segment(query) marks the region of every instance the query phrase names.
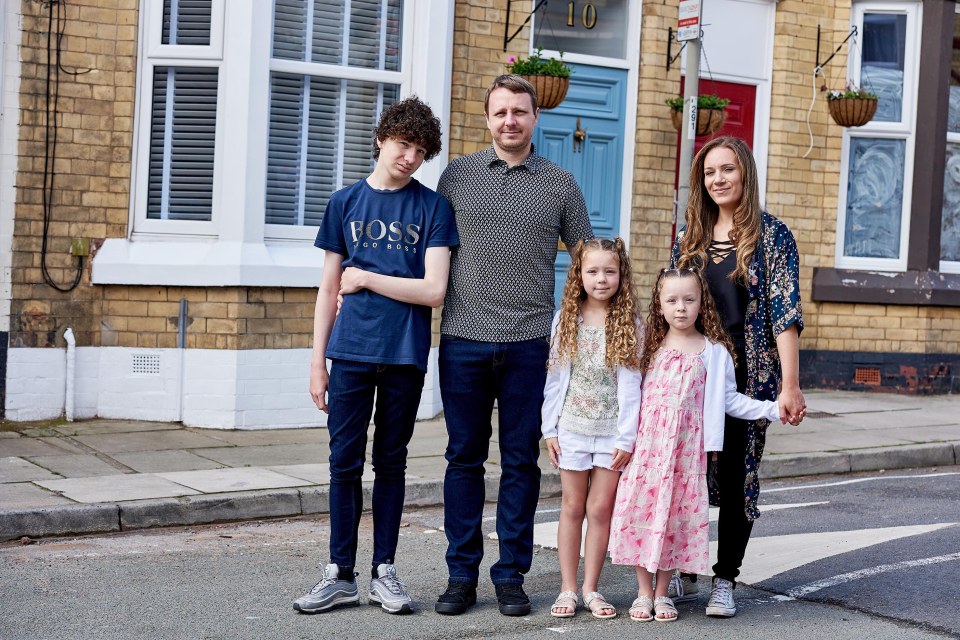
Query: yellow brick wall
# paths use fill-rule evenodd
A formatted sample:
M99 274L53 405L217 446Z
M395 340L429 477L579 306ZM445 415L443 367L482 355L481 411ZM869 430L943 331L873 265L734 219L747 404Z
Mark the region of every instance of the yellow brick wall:
M85 260L82 282L70 293L61 293L43 283L40 265L42 234L42 191L45 141L47 9L41 1L23 0L21 119L13 248L11 346L63 346L62 331L72 326L79 346L110 346L163 348L176 346L179 300L188 300L187 347L217 349L296 348L311 347L315 289L209 288L98 286L90 284L90 260ZM139 0L72 0L64 4L65 34L61 43L63 66L68 70L92 70L75 76L61 71L55 189L49 233L47 264L53 280L62 286L72 283L76 261L69 254L70 237L92 238L95 248L106 237L126 237L129 209Z

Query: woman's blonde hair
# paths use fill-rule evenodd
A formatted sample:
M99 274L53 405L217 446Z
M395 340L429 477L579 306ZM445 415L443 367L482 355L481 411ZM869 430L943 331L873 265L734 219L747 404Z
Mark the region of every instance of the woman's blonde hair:
M707 154L717 148L728 148L734 153L741 175L742 195L734 214L730 240L736 248L736 268L731 274L730 279L743 283L748 282L749 267L755 247L761 233L761 212L756 165L751 150L741 138L726 136L708 141L695 157L690 174L690 192L686 213L686 230L681 242L677 266L706 268L707 250L713 238L713 229L719 217L719 207L712 199L705 185L704 165Z
M696 329L712 342L724 345L734 359L736 358L732 342L720 319L714 300L701 270L696 268L680 268L678 269L662 269L657 278L650 301L645 330L645 339L643 351L640 361L640 370L645 371L651 367L654 357L669 329L669 325L664 316L660 301L661 290L665 279L696 278L699 288L701 297L700 312L695 324Z
M577 350L577 337L581 304L586 297L581 274L584 257L589 251L606 251L615 254L619 265L619 288L610 301L605 324L606 349L605 362L610 367L619 365L630 368L637 368L639 364L638 352L640 337L636 321L638 309L632 281L630 262L622 239L618 237L613 239L595 239L579 242L575 249L561 300L559 323L553 339L556 356L550 363L551 367L563 362L572 362Z

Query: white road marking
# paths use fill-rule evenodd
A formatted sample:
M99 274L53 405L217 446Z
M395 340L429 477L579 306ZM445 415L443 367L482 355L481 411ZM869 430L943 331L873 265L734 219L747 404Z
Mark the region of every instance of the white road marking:
M820 590L856 580L883 573L920 566L925 566L958 560L960 560L960 552L939 556L888 564L838 575L797 587L788 591L788 597L799 598Z
M769 504L765 505L760 505L760 511L765 513L779 510L829 504L829 501L817 501L819 502L796 503ZM718 520L719 512L719 507L709 507L709 521L714 522Z
M749 584L755 584L798 567L826 558L902 538L924 534L953 526L957 523L940 523L936 524L815 533L794 534L752 538L739 580ZM711 557L716 558L716 542L711 542Z
M960 475L960 472L945 472L943 473L938 473L911 475L885 475L851 479L847 480L828 483L814 484L774 488L764 488L762 491L763 494L791 491L840 486L878 480L903 479L932 478L938 478L949 476Z

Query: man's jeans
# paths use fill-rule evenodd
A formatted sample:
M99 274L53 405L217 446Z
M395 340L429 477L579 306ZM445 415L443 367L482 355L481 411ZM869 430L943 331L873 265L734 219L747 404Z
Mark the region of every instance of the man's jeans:
M448 540L447 561L450 581L477 585L483 550L481 523L485 495L484 472L492 430L491 419L494 400L498 402L501 473L496 525L499 542L500 559L490 569L493 584L521 584L532 563L533 521L539 495L540 469L538 465L541 409L549 346L547 338L518 342L492 343L442 336L439 357L439 379L449 439L445 457L448 463L444 480L445 530Z
M424 381L424 372L413 365L387 365L344 360L332 360L328 393L330 453L330 562L338 564L342 569L355 567L359 524L363 503L361 479L363 471L368 430L376 393L376 408L372 455L372 465L375 475L372 500L374 528L373 568L382 563L393 563L397 545L404 498L407 446L412 436Z

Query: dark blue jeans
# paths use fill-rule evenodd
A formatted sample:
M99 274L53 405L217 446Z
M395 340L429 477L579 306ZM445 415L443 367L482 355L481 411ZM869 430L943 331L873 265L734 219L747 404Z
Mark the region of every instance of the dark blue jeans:
M330 561L342 568L354 568L356 560L359 524L363 505L362 479L368 430L376 393L376 407L372 453L372 465L375 475L372 500L374 532L373 568L382 563L394 563L404 499L407 446L412 436L424 381L424 372L413 365L388 365L333 359L328 390L330 453Z
M489 343L442 336L439 355L439 379L449 441L446 453L447 467L444 481L445 529L448 541L446 557L450 581L477 585L483 550L481 523L485 495L484 472L492 430L491 420L494 401L498 403L501 474L496 523L500 557L490 570L493 584L521 584L532 563L533 521L539 495L540 469L538 465L541 409L549 346L547 338L520 342Z

